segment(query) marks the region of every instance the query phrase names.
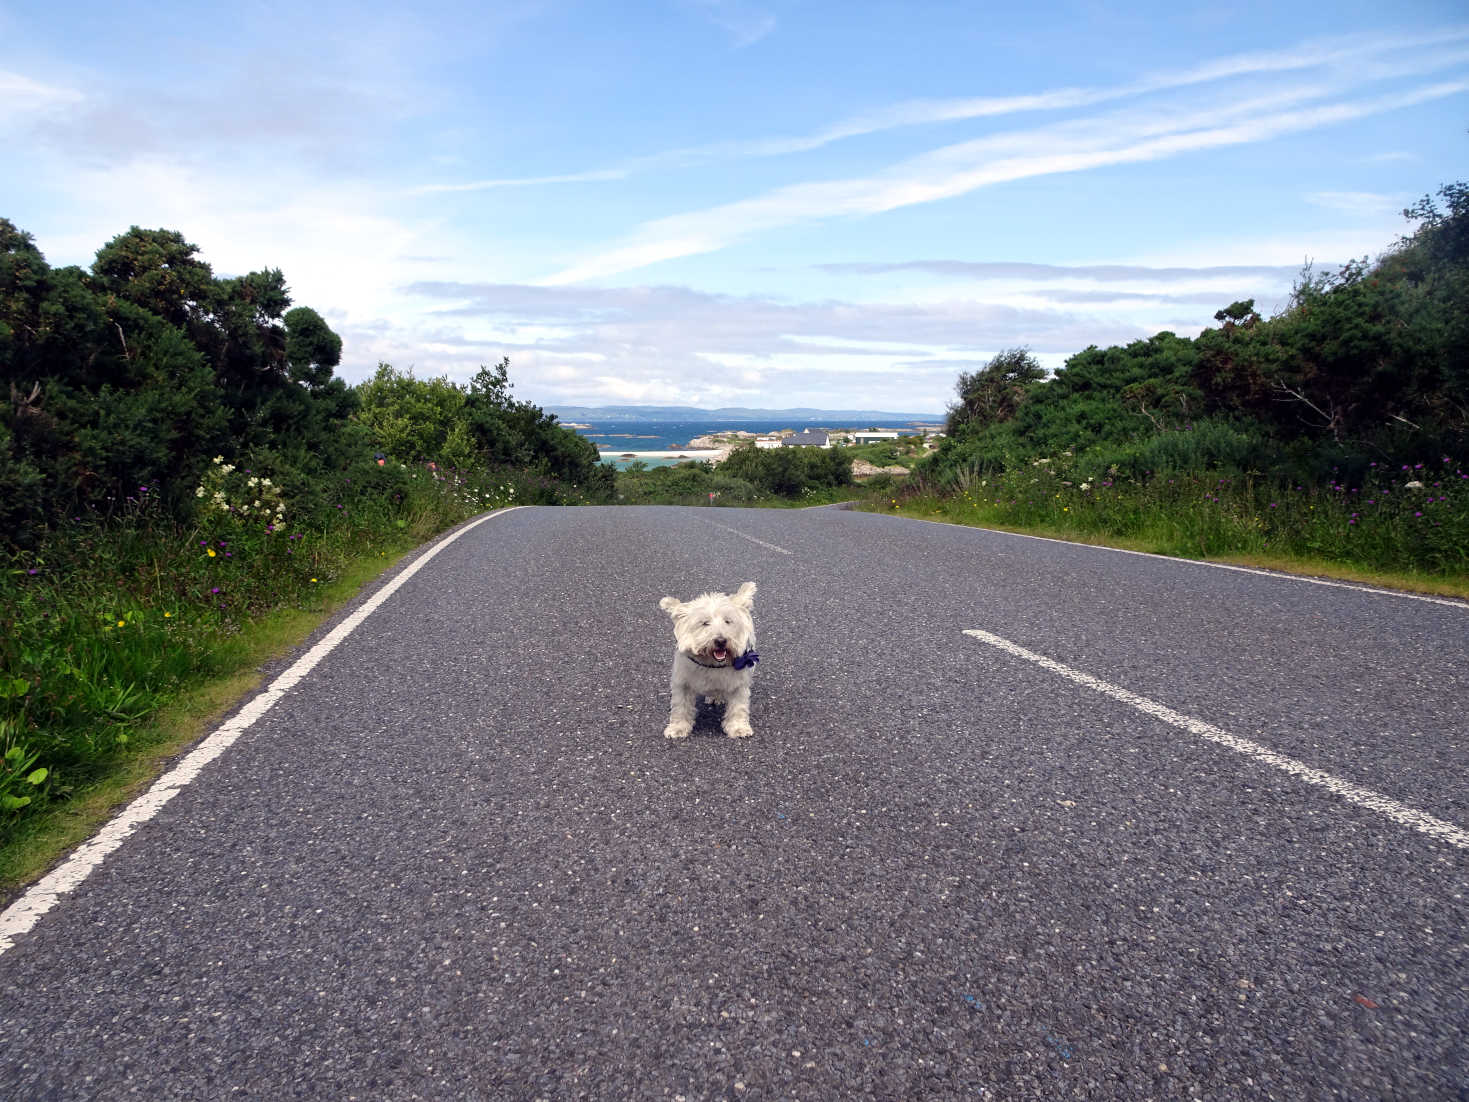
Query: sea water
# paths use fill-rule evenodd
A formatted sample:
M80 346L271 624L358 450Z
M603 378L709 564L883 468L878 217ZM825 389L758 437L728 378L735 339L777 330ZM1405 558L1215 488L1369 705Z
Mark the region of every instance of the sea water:
M590 426L574 430L599 446L603 460L621 468L638 459L649 466L671 465L683 461L676 457L639 456L638 453L686 450L694 437L738 431L763 435L783 430L801 431L805 429L866 429L874 426L783 419L781 420L723 421L657 421L609 420L599 424L594 421L576 422ZM903 429L908 427L905 422L877 426L882 428ZM625 458L626 453L631 453L633 458Z

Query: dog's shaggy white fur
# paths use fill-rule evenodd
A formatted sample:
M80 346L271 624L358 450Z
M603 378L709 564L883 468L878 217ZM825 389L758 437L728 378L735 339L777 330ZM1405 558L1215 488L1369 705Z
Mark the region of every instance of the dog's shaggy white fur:
M683 739L691 733L699 694L724 706L723 731L730 737L747 737L753 734L750 722L750 696L754 662L748 657L756 642L752 614L755 582L745 582L734 594L706 593L685 603L673 597L663 597L659 604L672 618L676 642L671 681L672 700L670 718L663 735L671 739Z

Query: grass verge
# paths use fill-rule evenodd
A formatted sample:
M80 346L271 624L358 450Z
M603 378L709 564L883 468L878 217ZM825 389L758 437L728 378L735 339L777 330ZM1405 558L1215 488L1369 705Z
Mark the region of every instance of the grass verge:
M311 608L277 608L243 625L219 660L215 676L184 690L133 731L129 754L115 756L107 773L76 787L65 801L56 802L16 824L0 849L0 903L6 904L166 772L173 762L216 727L228 712L260 687L265 677L261 667L290 653L370 583L421 545L415 540L406 538L386 547L381 545L339 566L333 581L316 592Z
M1179 550L1171 533L1122 535L1049 523L1017 524L1002 517L998 511L990 515L969 504L942 498L911 498L903 502L882 494L857 502L855 507L864 511L880 512L939 522L1177 558L1283 572L1416 593L1469 600L1469 574L1383 569L1316 556L1263 550L1209 554L1187 554Z

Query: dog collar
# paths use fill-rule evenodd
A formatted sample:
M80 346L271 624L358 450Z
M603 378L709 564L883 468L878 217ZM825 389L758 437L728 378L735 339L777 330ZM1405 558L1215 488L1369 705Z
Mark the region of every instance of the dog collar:
M749 649L741 655L734 658L730 664L734 670L742 670L756 664L760 657L754 649ZM685 657L703 668L716 669L730 668L721 663L712 665L698 660L692 655L685 652Z

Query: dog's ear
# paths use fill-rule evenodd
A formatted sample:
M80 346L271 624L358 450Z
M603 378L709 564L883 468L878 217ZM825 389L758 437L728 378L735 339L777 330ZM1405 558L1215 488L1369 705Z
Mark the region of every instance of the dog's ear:
M753 605L753 598L757 588L752 580L741 585L733 595L735 602L747 610L751 609Z
M682 613L682 603L677 598L670 596L665 596L659 602L660 608L668 612L672 618L677 619Z

